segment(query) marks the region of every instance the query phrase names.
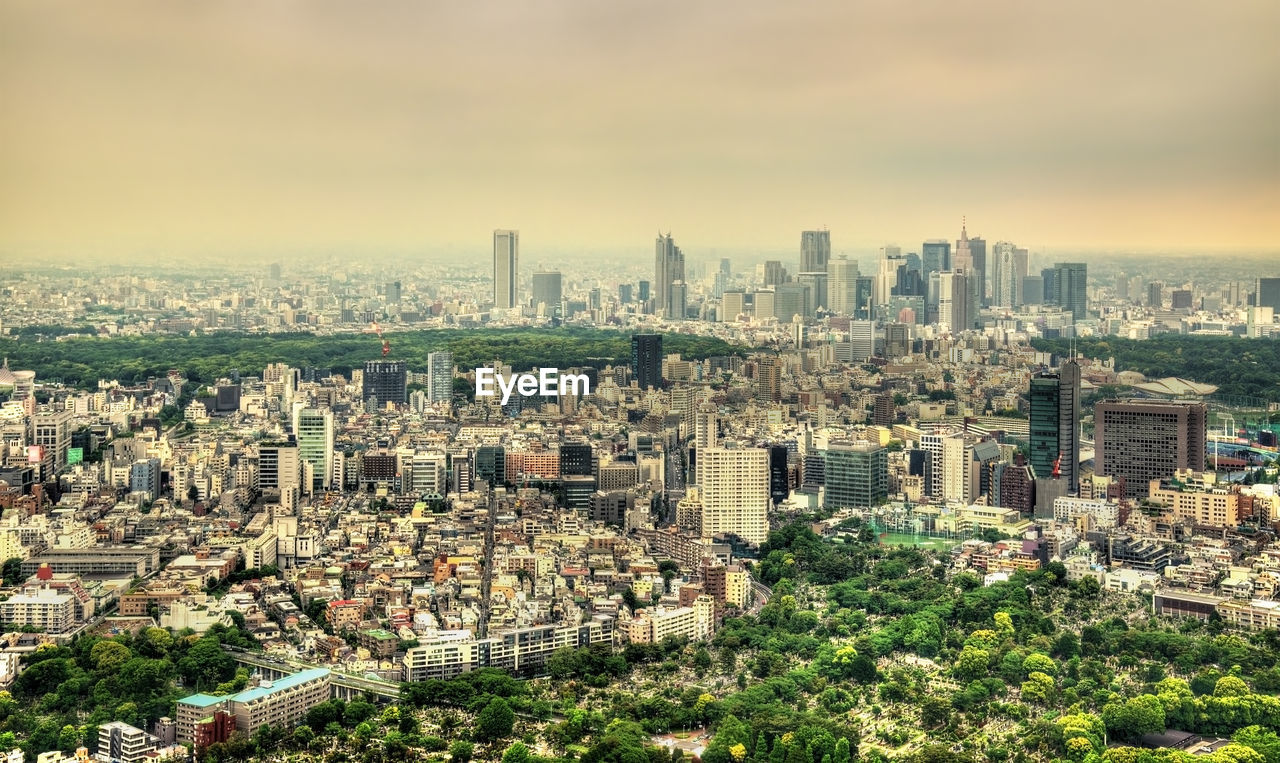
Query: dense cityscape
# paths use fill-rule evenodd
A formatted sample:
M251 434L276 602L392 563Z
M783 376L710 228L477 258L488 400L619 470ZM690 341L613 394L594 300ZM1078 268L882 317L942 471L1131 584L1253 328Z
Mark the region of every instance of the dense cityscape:
M1280 763L1280 54L1276 0L1039 3L1020 0L776 0L228 2L0 0L0 762L25 763Z
M3 288L0 504L3 745L30 760L272 759L381 760L428 758L629 760L632 753L713 760L1084 760L1152 747L1231 761L1275 754L1279 719L1280 519L1276 448L1280 422L1280 280L1243 261L1238 271L1129 273L1113 258L1101 278L1083 261L1042 263L1024 248L971 235L963 223L958 239L882 248L870 264L833 252L829 230L802 231L797 261L689 261L671 233L657 234L651 272L522 267L518 230L494 231L492 269L426 266L398 275L394 262L315 271L282 266L185 272L16 270ZM1194 359L1226 352L1236 365L1206 369Z

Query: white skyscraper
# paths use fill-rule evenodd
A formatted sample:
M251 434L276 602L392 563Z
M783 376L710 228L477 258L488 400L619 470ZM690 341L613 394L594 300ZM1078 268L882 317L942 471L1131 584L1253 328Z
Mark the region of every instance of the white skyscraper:
M731 449L712 447L698 453L698 469L702 490L702 537L712 537L722 534L734 534L748 542L757 544L763 542L768 535L769 479L768 451L760 448Z
M995 304L1004 307L1019 307L1022 303L1022 280L1025 276L1026 264L1025 250L1020 250L1011 243L1001 241L994 245L992 261L992 270L994 291L993 300Z
M938 273L938 324L948 329L953 333L959 333L968 327L968 308L970 299L967 281L965 274L953 271Z
M500 309L509 309L518 306L518 230L494 230L494 307Z
M898 286L897 279L897 268L907 262L902 256L900 246L886 246L881 248L877 275L876 279L874 303L879 306L888 304L894 289Z
M857 296L856 289L859 272L857 262L841 256L830 260L827 267L828 277L828 294L830 303L829 308L836 315L852 315L857 307Z

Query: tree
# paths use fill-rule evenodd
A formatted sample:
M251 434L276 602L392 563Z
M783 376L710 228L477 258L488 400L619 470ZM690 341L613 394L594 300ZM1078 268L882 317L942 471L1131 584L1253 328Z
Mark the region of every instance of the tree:
M1050 658L1042 654L1036 653L1032 653L1025 658L1023 662L1023 669L1027 675L1033 672L1040 672L1052 676L1056 676L1058 672L1057 664Z
M463 740L459 740L452 743L449 748L450 759L455 763L468 763L471 759L474 753L474 744Z
M926 697L921 704L921 721L926 728L932 728L945 725L950 721L951 709L950 705L946 700L935 697Z
M307 748L315 738L315 733L310 726L304 725L300 725L295 730L293 734L293 740L296 745L301 748Z
M1252 749L1263 756L1266 761L1280 761L1280 738L1274 730L1264 728L1257 725L1252 725L1238 730L1232 737L1234 742Z
M513 731L515 720L515 714L506 700L500 697L494 697L485 706L478 715L475 722L474 737L477 742L496 742L509 736Z
M114 674L133 656L128 647L116 641L107 640L95 643L90 651L90 659L94 670L102 674Z
M531 753L527 746L522 743L517 741L508 747L504 752L502 756L502 763L529 763L531 757Z
M1102 719L1109 732L1118 738L1135 740L1148 733L1159 733L1165 731L1165 711L1158 698L1152 695L1144 694L1127 700L1124 704L1114 703L1106 705L1102 711Z
M21 570L23 559L19 557L13 557L4 561L2 569L3 584L7 586L15 585L22 581Z

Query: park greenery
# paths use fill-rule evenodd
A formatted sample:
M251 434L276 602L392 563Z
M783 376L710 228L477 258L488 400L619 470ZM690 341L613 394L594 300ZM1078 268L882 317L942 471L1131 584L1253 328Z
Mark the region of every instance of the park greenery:
M234 368L247 375L259 375L268 364L281 363L300 368L312 367L345 374L381 357L381 343L372 335L351 333L322 336L309 333L263 334L216 332L186 336L130 336L108 337L83 336L57 341L33 341L29 339L0 339L0 353L7 357L12 368L36 368L42 379L57 380L71 386L94 388L100 379L116 379L129 385L165 375L171 369L180 369L194 382L212 383ZM630 334L615 331L564 326L554 329L514 328L447 329L386 333L393 349L388 360L404 360L411 370L426 371L428 353L443 350L451 351L455 365L464 370L500 361L521 371L537 367L601 367L630 362ZM715 338L683 334L663 334L663 351L695 359L741 353L741 349Z
M1031 342L1037 350L1063 356L1068 354L1072 346L1085 357L1104 360L1114 358L1116 371L1134 370L1149 378L1180 377L1217 386L1219 395L1262 399L1271 402L1280 401L1280 342L1224 336L1194 336L1170 333L1139 340L1109 336L1072 339L1036 339Z
M1279 633L1228 631L1220 621L1154 619L1143 596L1105 591L1093 577L1070 580L1059 562L987 586L974 572L952 570L944 554L912 547L880 545L871 530L851 520L835 537L818 536L805 521L772 531L754 571L773 593L760 609L729 616L711 640L564 649L551 654L538 679L521 679L491 668L402 686L399 702L385 707L367 699L323 702L292 728L263 728L252 738L236 737L202 752L205 761L286 759L373 763L406 760L523 763L676 763L688 756L675 742L697 743L702 763L851 763L855 761L1073 761L1118 763L1192 760L1184 752L1142 749L1143 737L1174 729L1233 741L1196 761L1250 763L1280 760ZM82 637L68 647L46 647L29 656L10 697L0 696L0 744L14 741L30 753L71 747L93 737L95 725L114 718L142 726L172 710L184 692L235 692L249 677L220 646L252 646L238 627L217 628L202 636L148 628L133 636Z

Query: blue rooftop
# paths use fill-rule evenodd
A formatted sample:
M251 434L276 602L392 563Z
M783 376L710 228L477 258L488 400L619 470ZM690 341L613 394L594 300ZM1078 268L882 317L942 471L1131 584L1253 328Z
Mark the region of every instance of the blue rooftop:
M292 688L329 675L330 671L324 668L314 668L301 671L272 682L270 687L255 687L230 696L223 698L238 702L246 702L266 697L276 692Z

